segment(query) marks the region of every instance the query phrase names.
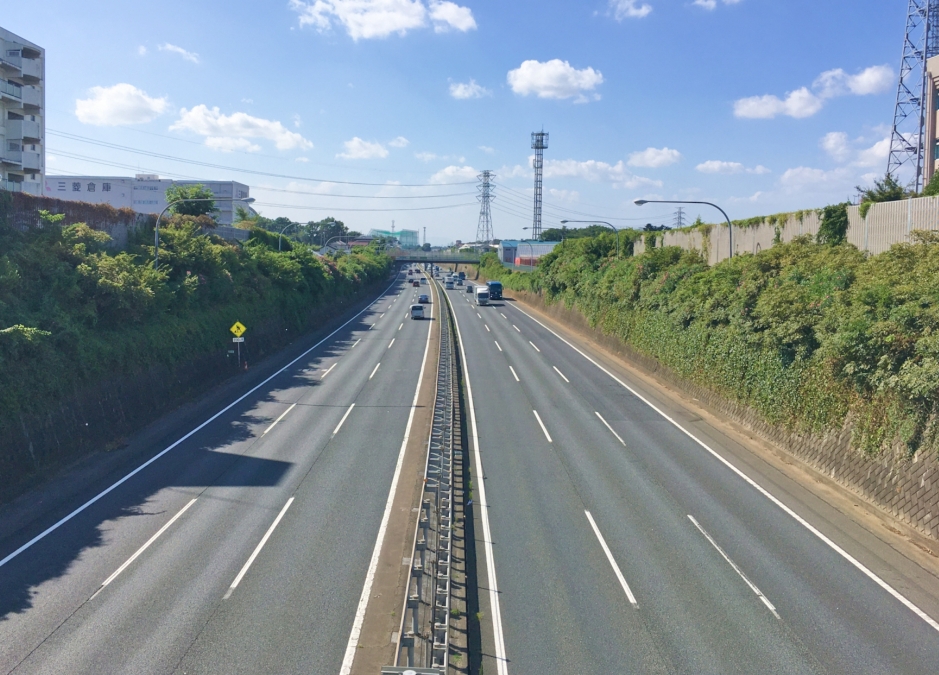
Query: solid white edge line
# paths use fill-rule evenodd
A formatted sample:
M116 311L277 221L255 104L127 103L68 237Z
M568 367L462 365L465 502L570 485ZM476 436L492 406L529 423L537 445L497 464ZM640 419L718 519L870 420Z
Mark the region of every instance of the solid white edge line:
M388 347L388 349L390 349L394 343L396 339L397 338L393 338L390 343Z
M852 565L938 632L939 632L939 623L887 583L803 518L714 450L682 426L675 420L584 352L539 320L521 309L510 305L514 309L524 314L550 332L626 389L694 441L715 458L786 513Z
M380 361L375 367L371 373L368 379L371 380L374 376L379 368L381 364Z
M531 345L536 351L540 353L541 350L531 341L528 342L531 344Z
M495 342L495 344L501 353L503 351L501 347L497 341L493 341Z
M332 435L335 436L341 428L347 418L354 408L356 404L354 402L347 410L333 431Z
M748 586L762 601L767 606L777 619L782 620L773 605L760 590L743 572L692 515L688 514L687 516L699 531L720 554Z
M322 377L325 378L325 376L329 374L336 366L339 362L336 362L330 366L324 373Z
M617 439L625 448L626 445L622 438L617 433L602 416L600 413L595 411L595 413L600 420Z
M495 657L498 675L507 675L508 671L504 638L501 619L500 598L496 574L491 532L488 513L489 509L485 489L484 472L480 453L478 429L469 370L456 312L453 312L454 321L464 372L470 420L470 440L473 446L476 466L479 477L477 488L479 493L479 511L483 532L483 540L485 552L493 630Z
M532 410L541 428L549 443L554 443L549 433L541 419L537 411L538 410Z
M566 376L555 366L553 366L553 368L558 374L560 376L566 381L564 382L570 383L570 382Z
M262 538L232 583L223 599L227 599L238 586L258 555L265 545L273 532L296 497L290 497Z
M270 431L293 409L298 403L294 403L281 414L261 435L266 435Z
M101 584L101 588L105 587L113 581L159 538L163 534L197 501L197 498L193 498L165 524L144 544L114 572Z
M595 522L590 512L585 510L586 516L607 558L629 601L638 610L638 604L636 599L625 579L608 546L603 536Z
M233 401L173 443L101 492L83 504L5 557L0 562L1 567L38 542L144 469L159 459L248 397L297 363L357 319L370 308L366 307L313 346L301 354L296 358ZM394 286L395 281L389 288Z
M423 360L406 427L385 508L376 538L375 544L356 612L339 675L349 675L356 653L363 623L389 520L397 487L401 473L422 383L424 376L431 338L431 328L433 324L429 321L427 338ZM431 305L431 318L433 318L433 305Z
M509 368L517 382L520 382L519 378L514 370L515 369L511 366L509 366Z

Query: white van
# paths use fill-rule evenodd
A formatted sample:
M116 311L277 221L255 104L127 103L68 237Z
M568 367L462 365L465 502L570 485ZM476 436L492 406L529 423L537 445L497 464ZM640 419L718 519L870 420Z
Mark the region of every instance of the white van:
M487 287L483 286L476 286L475 289L475 299L477 305L488 305L489 299L489 292Z
M447 278L444 285L446 290L453 290L454 288L454 283L452 279L453 278Z
M410 319L424 319L424 307L420 304L412 304L410 307Z

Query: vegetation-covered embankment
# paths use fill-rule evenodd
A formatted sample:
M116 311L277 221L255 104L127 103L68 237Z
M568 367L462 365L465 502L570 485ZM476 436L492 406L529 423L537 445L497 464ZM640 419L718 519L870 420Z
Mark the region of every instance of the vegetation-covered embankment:
M751 255L742 255L709 268L698 253L667 247L616 260L613 235L569 241L544 258L533 273L513 272L502 267L492 253L483 259L482 275L501 280L507 288L539 293L548 304L559 302L582 313L593 326L660 362L682 378L707 387L726 398L756 410L769 423L799 432L825 432L852 422L854 446L873 456L893 448L903 448L909 457L939 449L939 237L934 233L914 233L916 243L897 245L884 254L868 257L849 244L815 243L807 237Z
M176 216L161 227L159 269L153 270L153 230L134 233L125 251L110 250L108 235L82 224L64 225L60 216L44 215L40 226L22 230L0 221L0 496L27 476L86 451L119 445L121 437L236 371L229 328L237 319L248 327L243 353L251 363L336 313L359 292L387 278L391 260L372 248L334 259L317 257L307 249L282 242L284 252L277 252L277 236L257 229L243 246L201 234L201 226L213 223L208 217Z

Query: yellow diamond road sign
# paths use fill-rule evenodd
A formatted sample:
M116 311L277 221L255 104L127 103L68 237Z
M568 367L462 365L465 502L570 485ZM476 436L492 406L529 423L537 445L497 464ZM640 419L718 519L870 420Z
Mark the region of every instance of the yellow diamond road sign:
M236 322L232 327L231 325L230 331L237 337L241 337L246 330L246 328L241 322Z

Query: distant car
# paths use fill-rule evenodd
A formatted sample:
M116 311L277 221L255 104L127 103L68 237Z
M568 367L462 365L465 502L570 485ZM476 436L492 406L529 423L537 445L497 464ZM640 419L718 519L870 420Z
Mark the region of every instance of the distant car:
M410 306L410 317L412 320L417 319L424 319L424 307L420 304L414 304ZM421 297L426 297L425 295Z
M471 284L467 284L466 287L466 292L469 293L473 293L474 291L474 286Z
M429 296L425 294L421 294L418 298L418 303L422 304L426 304L430 303Z
M419 283L422 284L427 284L427 280L426 277L421 277Z
M453 290L454 288L454 284L453 280L448 278L445 282L444 286L446 290Z
M502 292L503 288L501 282L497 281L490 281L486 283L489 291L489 298L493 300L502 300Z
M414 274L414 270L412 269L408 269L407 273L409 276Z
M466 277L465 272L460 271L458 274L460 280L465 280Z
M420 287L420 282L416 280L415 279L412 283L412 286L415 287Z
M457 286L462 286L464 285L464 281L462 277L458 277L455 283L456 283Z

